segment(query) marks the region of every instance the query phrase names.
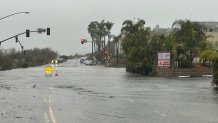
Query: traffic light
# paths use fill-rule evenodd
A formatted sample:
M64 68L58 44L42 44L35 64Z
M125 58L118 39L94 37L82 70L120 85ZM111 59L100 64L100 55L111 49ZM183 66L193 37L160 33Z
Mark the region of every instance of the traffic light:
M26 37L30 37L30 30L26 30Z
M108 54L106 50L104 53L104 59L107 60L108 58Z
M107 56L107 51L106 52L105 50L104 55Z
M47 35L50 35L50 28L47 28Z
M81 39L81 44L84 44L85 40L86 39Z
M15 38L16 44L19 40L18 39L18 36L16 36Z

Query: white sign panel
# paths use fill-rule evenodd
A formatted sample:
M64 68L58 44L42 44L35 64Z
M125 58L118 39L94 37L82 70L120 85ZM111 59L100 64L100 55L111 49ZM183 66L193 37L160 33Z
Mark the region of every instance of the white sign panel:
M158 53L158 67L162 67L166 68L170 67L170 59L171 55L170 57L170 52L162 52Z

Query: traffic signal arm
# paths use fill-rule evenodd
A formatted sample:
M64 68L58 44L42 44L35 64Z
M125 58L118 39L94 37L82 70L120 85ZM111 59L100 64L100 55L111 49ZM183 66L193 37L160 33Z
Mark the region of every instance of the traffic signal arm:
M1 41L0 40L0 44L4 42L13 38L15 38L21 35L26 34L26 37L29 37L31 32L37 32L39 31L34 31L26 30L25 32L21 33L18 34L10 37ZM49 33L47 32L47 34L51 34ZM50 27L49 30L50 32ZM48 29L48 28L47 27L47 29Z
M87 39L81 39L81 44L87 43Z
M89 41L86 39L81 38L81 44L87 43L88 42L92 42L90 41Z

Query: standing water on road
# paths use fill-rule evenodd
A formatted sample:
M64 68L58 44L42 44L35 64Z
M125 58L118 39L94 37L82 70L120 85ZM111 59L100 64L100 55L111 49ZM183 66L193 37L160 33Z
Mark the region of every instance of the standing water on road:
M19 69L0 72L0 121L3 123L15 122L30 123L44 123L48 122L59 123L70 123L74 122L79 123L163 123L214 123L218 122L218 90L212 88L209 83L212 78L168 78L148 77L127 73L124 68L112 68L100 66L87 66L80 64L79 58L78 60L70 60L58 66L57 68L59 76L46 77L43 72L44 66L25 69Z

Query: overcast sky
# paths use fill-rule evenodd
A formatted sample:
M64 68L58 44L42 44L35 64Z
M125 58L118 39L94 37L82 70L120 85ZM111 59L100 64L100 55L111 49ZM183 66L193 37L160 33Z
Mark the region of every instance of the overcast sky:
M123 21L127 19L140 18L146 20L146 26L153 27L158 24L162 27L171 27L172 23L177 19L190 19L194 21L218 21L217 11L218 12L218 0L1 0L0 9L1 7L0 18L16 12L27 11L31 13L27 15L23 14L15 15L0 21L0 41L9 37L25 31L26 29L35 30L40 27L46 28L51 27L51 36L46 36L46 34L31 33L31 38L26 38L25 35L19 37L19 39L23 44L25 49L30 49L35 47L40 48L49 47L61 54L69 55L77 53L83 53L91 52L91 45L88 43L81 45L80 40L81 37L90 38L86 28L91 21L100 21L103 19L114 23L114 26L112 30L112 34L117 35L120 31ZM15 39L13 39L1 44L1 48L8 48L13 47L20 50L19 45L15 43Z

